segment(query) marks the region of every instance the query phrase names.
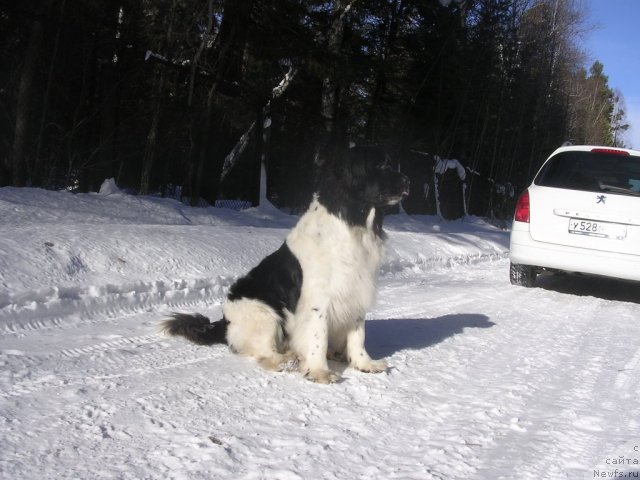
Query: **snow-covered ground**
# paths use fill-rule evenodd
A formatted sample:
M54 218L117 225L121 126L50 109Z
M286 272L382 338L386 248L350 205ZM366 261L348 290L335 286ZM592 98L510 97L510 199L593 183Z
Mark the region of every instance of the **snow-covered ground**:
M508 234L477 219L443 223L432 217L388 217L389 249L380 279L379 301L367 321L367 346L373 357L387 357L391 369L385 374L367 374L331 364L343 373L342 383L316 386L294 372L270 373L259 369L251 360L232 355L224 346L201 347L157 334L157 321L171 311L197 311L218 319L227 287L261 258L278 247L296 219L271 210L192 209L172 200L131 196L106 187L102 194L76 195L32 189L1 188L0 193L0 479L344 479L564 479L640 477L640 289L637 284L570 276L542 278L538 289L513 288L508 281Z

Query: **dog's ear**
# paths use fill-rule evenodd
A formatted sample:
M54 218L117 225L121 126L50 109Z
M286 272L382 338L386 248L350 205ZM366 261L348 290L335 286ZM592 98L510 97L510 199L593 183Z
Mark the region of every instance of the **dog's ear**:
M336 163L336 159L342 156L354 143L348 141L340 135L325 133L321 133L317 140L317 145L319 145L314 158L314 164L317 170L322 170L332 166Z
M355 171L363 177L378 168L387 163L390 159L386 152L380 147L373 145L359 145L351 148L346 152L346 158L344 163L353 171Z
M336 143L329 143L319 150L316 160L316 164L319 174L323 176L331 176L337 179L341 177L345 172L345 167L349 164L348 149Z
M318 189L326 194L330 191L332 196L349 193L350 200L365 192L368 179L372 178L376 169L385 163L387 156L384 150L377 146L363 145L358 145L345 148L335 143L322 149L323 165L318 171Z

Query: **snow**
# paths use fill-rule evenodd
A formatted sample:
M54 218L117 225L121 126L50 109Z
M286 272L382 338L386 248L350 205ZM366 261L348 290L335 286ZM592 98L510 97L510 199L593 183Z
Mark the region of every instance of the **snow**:
M101 185L99 192L100 195L108 195L121 192L117 186L114 178L108 178L110 179L105 179Z
M396 215L387 218L388 252L380 277L379 300L367 320L367 347L374 358L386 357L391 367L386 374L365 374L331 362L343 375L343 382L328 386L312 384L294 372L272 373L261 370L252 360L230 354L224 346L203 347L157 334L157 322L172 311L200 312L217 320L227 287L265 255L277 248L296 219L267 206L241 212L210 208L190 208L174 200L127 195L108 181L99 194L77 195L33 189L0 188L0 479L112 478L239 479L375 478L379 479L571 479L639 476L640 408L638 403L640 356L640 290L636 284L568 275L541 278L539 288L525 289L508 285L508 233L475 218L446 223L435 217Z
M464 181L466 177L466 171L464 166L456 159L443 159L436 155L437 162L434 168L434 173L440 175L444 174L447 170L451 169L455 169L457 174L461 181Z

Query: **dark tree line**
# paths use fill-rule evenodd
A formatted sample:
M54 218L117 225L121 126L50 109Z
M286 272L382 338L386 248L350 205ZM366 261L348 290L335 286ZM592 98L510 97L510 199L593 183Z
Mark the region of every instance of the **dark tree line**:
M114 177L119 186L142 193L179 194L194 204L226 197L258 201L260 164L266 165L269 180L266 195L280 207L298 208L307 202L316 175L322 171L327 147L354 142L383 145L404 170L419 169L423 152L459 159L471 172L467 191L472 199L495 183L524 186L546 155L565 141L621 145L620 135L626 128L620 94L610 90L600 62L585 71L579 44L586 25L579 0L23 0L2 0L0 7L0 185L96 190L105 178ZM485 214L490 205L469 205L473 213Z

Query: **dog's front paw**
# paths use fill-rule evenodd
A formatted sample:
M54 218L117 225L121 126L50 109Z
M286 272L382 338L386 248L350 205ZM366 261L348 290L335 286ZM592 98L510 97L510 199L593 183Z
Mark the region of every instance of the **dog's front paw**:
M387 368L388 368L386 360L369 360L367 361L363 361L353 365L352 366L358 370L363 372L372 373L377 373L386 372Z
M305 378L316 383L325 384L336 383L340 379L340 375L334 372L327 370L307 370L304 375Z

